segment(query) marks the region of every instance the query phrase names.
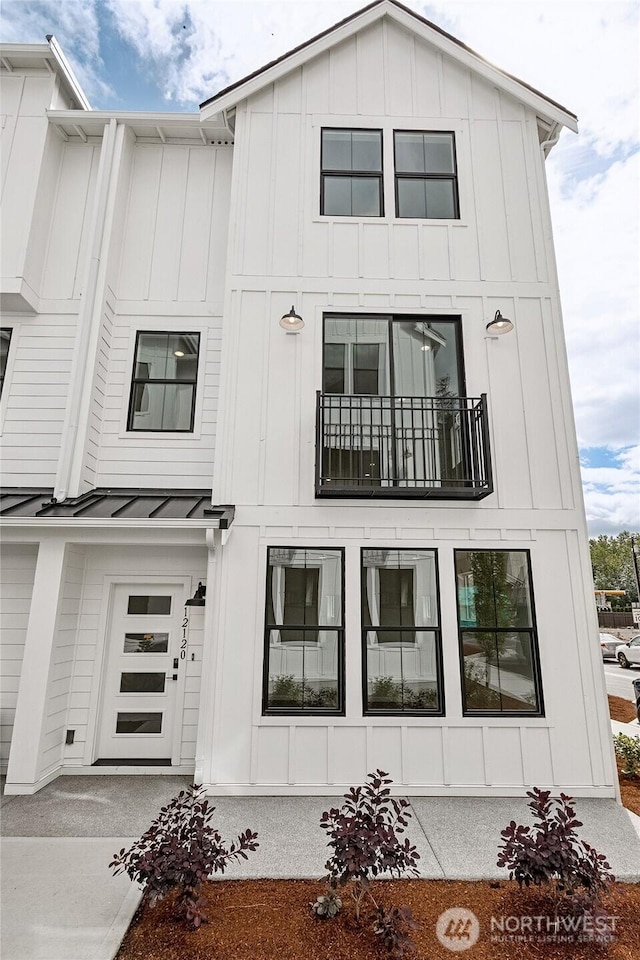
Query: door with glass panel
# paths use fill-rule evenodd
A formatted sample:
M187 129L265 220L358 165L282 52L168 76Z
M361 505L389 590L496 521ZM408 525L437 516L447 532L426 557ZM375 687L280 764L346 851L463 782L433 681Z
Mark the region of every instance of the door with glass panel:
M427 487L464 485L465 479L465 434L461 422L466 410L459 319L442 317L414 318L329 316L324 320L324 355L320 467L321 483L325 489L349 487L421 489Z
M175 585L140 585L117 585L114 590L111 624L108 636L98 754L98 759L153 761L164 760L171 763L180 664L179 651L182 604L182 588Z

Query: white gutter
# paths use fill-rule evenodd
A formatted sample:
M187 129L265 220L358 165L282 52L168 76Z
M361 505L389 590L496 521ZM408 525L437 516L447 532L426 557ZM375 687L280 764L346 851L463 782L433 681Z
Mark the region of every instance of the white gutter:
M78 103L83 110L91 111L91 106L83 91L54 35L47 35L46 38L59 70L72 96Z
M554 123L549 132L549 138L540 144L540 148L542 152L543 158L547 157L553 147L558 143L562 129L562 125L558 123Z

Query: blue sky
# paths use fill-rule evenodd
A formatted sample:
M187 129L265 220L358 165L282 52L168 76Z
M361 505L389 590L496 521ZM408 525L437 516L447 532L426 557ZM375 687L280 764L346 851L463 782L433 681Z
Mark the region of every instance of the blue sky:
M427 3L404 0L407 5L472 47L485 58L536 87L579 115L580 137L566 131L546 163L588 522L592 535L640 528L640 296L639 292L640 118L638 55L640 47L640 5L637 1L513 0L497 3L474 0ZM202 100L366 4L364 0L298 0L294 3L263 0L218 3L211 0L4 0L0 9L0 39L15 42L43 42L47 33L55 34L95 109L194 112Z

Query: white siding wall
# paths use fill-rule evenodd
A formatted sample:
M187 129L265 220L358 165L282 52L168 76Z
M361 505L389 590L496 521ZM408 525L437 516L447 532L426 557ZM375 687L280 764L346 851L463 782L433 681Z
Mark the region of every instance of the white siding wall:
M58 615L46 696L46 710L43 726L40 759L40 777L43 778L60 767L63 755L73 671L74 667L84 569L84 548L70 543L66 551L61 603Z
M223 552L222 592L218 628L224 651L215 681L216 731L211 753L213 791L233 785L246 792L342 792L346 786L360 782L368 771L380 767L389 771L397 785L406 785L415 793L500 794L521 792L533 783L580 792L610 792L612 779L608 743L600 743L597 713L603 687L597 645L586 651L582 640L589 627L584 616L577 619L572 600L583 574L575 533L560 530L490 529L479 524L463 528L443 517L428 526L415 517L412 527L386 527L391 510L382 511L377 529L345 525L332 508L324 526L294 527L283 523L262 528L239 525ZM261 717L266 568L266 546L346 546L345 609L346 717ZM361 691L360 548L392 547L436 548L438 555L446 717L363 717ZM462 717L453 549L470 547L530 550L546 712L545 718ZM237 582L243 583L241 605L237 599ZM575 679L567 686L566 675Z
M7 117L1 133L1 200L2 204L1 253L1 278L23 278L25 274L25 261L44 149L48 131L48 122L44 111L50 104L55 84L53 76L43 70L27 76L2 73L2 111Z
M322 381L322 312L339 311L461 315L467 396L488 395L496 493L478 508L557 509L574 507L578 477L567 455L566 418L571 405L558 341L560 318L556 292L550 280L551 250L545 250L545 185L534 113L389 21L383 20L240 104L237 113L228 309L225 331L229 382L234 384L216 476L216 496L221 502L313 505L315 391ZM443 130L455 132L461 219L445 221L395 219L393 129ZM385 216L378 218L320 217L320 134L323 126L382 128ZM485 325L498 309L515 320L515 332L497 342L485 339ZM300 337L284 337L276 321L293 301L307 324Z
M0 550L0 582L1 586L0 607L0 690L3 698L0 707L0 765L5 772L8 758L20 677L37 557L37 547L3 544Z
M3 326L12 328L7 377L4 385L0 410L2 421L2 449L1 482L5 486L50 487L54 485L65 414L76 329L76 314L49 313L33 316L3 316Z
M233 536L224 550L218 626L221 668L216 678L216 737L210 754L212 788L259 792L337 792L379 765L416 792L521 793L533 782L614 796L608 721L597 648L590 637L587 555L559 303L557 298L544 174L535 113L386 19L237 105L231 212L229 287L225 309L222 425L214 484L214 500L238 505ZM495 493L480 502L315 500L315 391L322 385L322 314L333 312L461 316L467 397L487 393ZM261 716L266 546L346 546L346 718ZM361 688L359 547L435 547L439 558L446 708L444 718L362 717ZM530 549L545 702L545 718L462 717L453 548ZM442 222L394 218L393 129L455 132L461 219ZM385 216L378 218L323 217L319 215L321 127L382 128ZM277 321L293 302L306 323L300 336L285 336ZM484 327L498 309L516 324L507 337L487 340ZM582 664L569 690L556 669L560 646L563 664ZM242 603L235 586L242 579Z
M130 173L119 202L123 205L122 242L118 254L119 273L113 282L117 300L106 303L100 357L100 370L106 370L105 382L95 384L91 455L97 458L91 475L100 486L128 486L207 487L211 484L217 417L223 300L232 151L231 147L135 144L129 157ZM195 331L201 334L195 422L193 434L128 433L126 427L136 335L138 330Z
M133 584L140 575L164 577L169 581L174 577L192 576L191 596L198 582L206 577L206 551L202 549L170 547L159 544L148 548L131 546L125 547L106 546L86 548L86 569L79 615L77 641L66 726L75 730L74 744L64 747L65 766L83 766L87 751L92 751L101 692L101 680L107 652L104 645L104 630L108 627L109 577L129 578ZM189 763L194 757L200 688L203 636L203 616L199 611L191 614L188 640L182 734L182 762Z

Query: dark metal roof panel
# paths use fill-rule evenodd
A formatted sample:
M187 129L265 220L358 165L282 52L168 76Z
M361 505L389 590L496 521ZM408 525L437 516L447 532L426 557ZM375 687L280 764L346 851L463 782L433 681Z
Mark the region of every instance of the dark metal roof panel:
M218 521L221 529L227 529L233 521L234 507L230 505L215 506L211 502L211 492L206 490L173 490L133 489L121 490L97 489L60 502L53 501L52 490L38 490L27 488L1 488L0 493L0 518L19 518L93 520L126 519L131 520L201 520Z

